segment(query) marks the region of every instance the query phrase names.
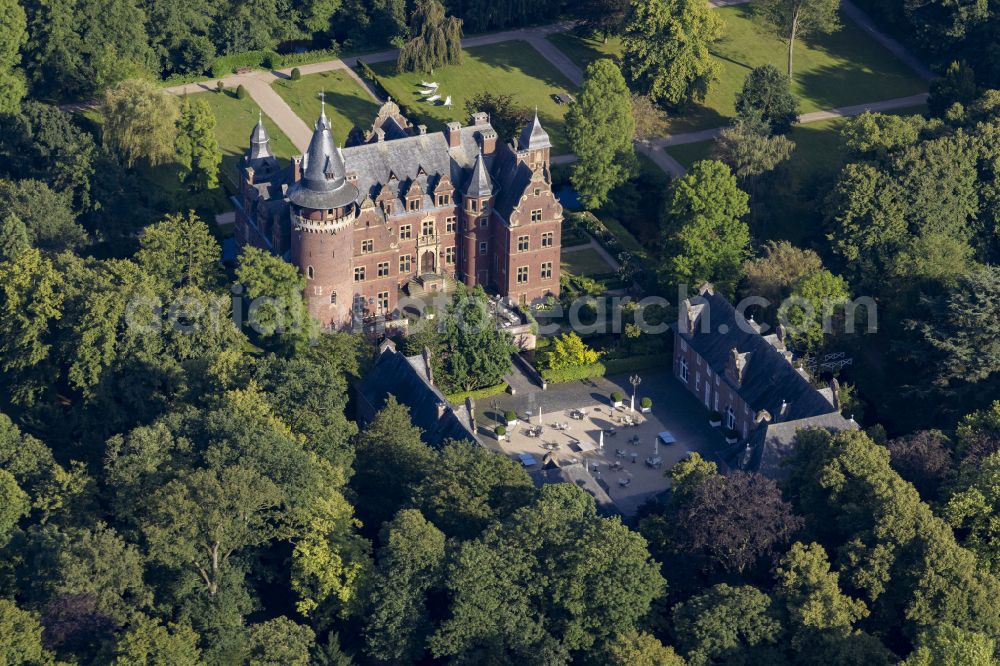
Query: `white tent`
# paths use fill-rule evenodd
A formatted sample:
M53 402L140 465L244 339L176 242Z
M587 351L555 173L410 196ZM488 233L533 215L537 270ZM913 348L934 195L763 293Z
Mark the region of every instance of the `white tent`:
M421 81L421 85L425 87L426 88L434 88L434 89L438 88L439 83L435 82L429 82Z
M452 105L452 98L451 96L447 96L444 102L444 106L449 107L453 106Z
M440 99L440 95L434 95L432 96L427 98L425 101L432 103L437 101Z
M425 90L421 90L420 89L419 94L423 96L428 96L437 94L437 90L435 89L427 89Z

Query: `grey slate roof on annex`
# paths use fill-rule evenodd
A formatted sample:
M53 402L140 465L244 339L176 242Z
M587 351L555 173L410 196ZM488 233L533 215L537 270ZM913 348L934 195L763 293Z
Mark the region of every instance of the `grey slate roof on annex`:
M756 429L751 435L747 443L751 450L751 458L745 468L751 471L757 471L771 478L780 479L787 475L786 470L781 465L781 461L793 452L796 435L800 430L818 428L832 433L858 429L857 423L843 417L837 410L829 413L792 421L787 421L767 424Z

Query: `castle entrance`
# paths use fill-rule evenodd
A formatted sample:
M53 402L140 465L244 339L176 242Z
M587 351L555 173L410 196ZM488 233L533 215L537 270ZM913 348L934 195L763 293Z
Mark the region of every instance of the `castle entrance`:
M431 273L435 273L435 252L432 250L427 250L421 257L421 274Z

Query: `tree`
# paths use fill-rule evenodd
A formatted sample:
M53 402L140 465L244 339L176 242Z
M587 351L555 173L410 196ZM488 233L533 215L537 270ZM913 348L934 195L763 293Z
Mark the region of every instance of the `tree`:
M128 629L116 642L114 650L114 666L146 666L152 664L169 664L179 666L196 666L202 663L201 652L197 646L198 636L188 625L171 623L165 626L156 620L140 615L130 625Z
M451 64L460 64L462 57L461 39L462 35L462 20L446 16L444 7L439 0L418 0L410 21L410 33L415 36L401 47L397 62L397 70L401 72L430 72L433 68Z
M179 175L181 182L190 182L196 190L212 189L218 186L218 176L222 155L215 132L216 121L214 112L204 99L198 98L193 101L186 96L181 104L176 136L176 155L181 168Z
M752 649L776 643L781 631L781 626L771 600L765 593L750 585L734 587L724 584L717 584L704 592L674 607L672 613L673 628L680 648L692 666L702 666L720 661L740 653L752 653Z
M0 599L0 663L13 665L22 664L29 666L41 666L55 663L53 657L45 648L42 641L42 628L36 615L17 607L13 601L6 599Z
M27 41L27 21L25 12L18 0L3 0L0 4L0 40L0 114L12 114L17 113L22 99L26 93L27 89L23 73L17 67L21 60L20 49Z
M9 262L13 260L20 254L31 247L27 229L24 224L16 214L9 213L0 217L0 262Z
M990 407L969 414L962 418L957 428L958 446L958 452L962 460L973 464L1000 450L1000 400L992 403Z
M839 15L839 0L765 0L754 7L775 28L779 36L787 42L787 74L790 79L793 74L793 55L796 39L818 33L829 33L840 29Z
M930 627L919 635L916 650L902 663L906 666L989 666L996 664L995 653L995 641L982 633L974 631L959 629L951 625L938 625Z
M608 36L619 34L624 26L629 10L629 0L583 0L579 9L579 13L582 18L583 27L590 32L602 36L606 44Z
M266 251L247 246L241 253L235 276L243 286L245 299L250 303L247 313L250 326L259 334L267 337L286 333L295 336L312 333L314 325L308 314L302 295L305 284L304 278L295 266Z
M623 35L623 72L634 90L647 95L666 105L679 106L690 101L703 101L713 81L718 78L719 66L711 56L709 46L722 36L722 21L714 11L704 3L697 0L632 0L632 10Z
M614 639L608 647L608 657L605 663L611 666L684 666L686 661L675 653L673 648L662 644L658 639L649 633L633 630Z
M596 364L603 352L592 349L585 344L578 334L571 331L553 339L552 348L544 353L542 360L545 368L556 369Z
M767 123L775 134L786 134L798 117L798 103L791 91L790 76L782 75L774 65L767 64L753 69L746 77L741 91L736 96L735 105L736 111L742 119L753 121L761 120Z
M668 276L673 282L694 285L710 280L723 292L732 293L739 279L741 266L748 253L750 234L747 225L740 219L748 213L748 195L738 188L735 178L727 166L717 161L702 161L694 164L686 175L672 183L665 213L665 242L670 258L667 265Z
M850 299L847 282L839 276L833 274L827 270L822 269L799 279L793 287L789 300L780 308L778 314L796 345L813 352L821 348L826 335L833 333L833 318Z
M784 136L772 134L769 126L761 120L738 120L733 126L724 128L716 139L714 153L716 158L729 166L749 195L752 209L760 205L759 194L762 177L790 157L796 145Z
M867 111L847 121L841 131L841 136L850 152L858 158L873 158L881 162L886 162L888 157L901 149L915 145L921 137L921 132L927 127L928 121L920 115L905 116L874 113Z
M472 290L460 290L455 296L445 320L442 338L445 357L442 361L445 386L452 391L468 391L500 384L511 368L511 356L516 350L510 334L498 328L488 309L488 298L480 286Z
M272 619L249 627L249 638L247 646L248 657L247 662L250 666L307 666L310 662L310 651L315 642L315 634L311 628L297 623L283 616Z
M426 639L433 629L427 597L428 592L442 584L445 558L445 536L416 509L407 509L399 512L382 530L382 543L371 598L371 609L366 615L365 636L368 656L387 662L418 662L424 656Z
M496 131L501 141L508 141L515 137L518 133L531 119L531 114L528 108L517 104L512 95L504 93L496 93L486 90L478 93L466 101L465 108L467 114L482 112L489 114L491 124Z
M300 10L302 26L309 32L323 34L330 30L333 17L341 8L342 0L306 0Z
M630 97L633 119L635 126L635 139L641 141L648 141L666 135L668 126L668 117L662 108L648 96L632 93Z
M360 433L356 445L357 459L351 485L359 498L357 505L363 522L374 533L410 500L416 487L431 471L435 458L434 451L422 441L420 429L412 425L408 408L398 403L391 394L370 424Z
M135 257L140 266L161 281L169 288L192 286L200 288L211 288L218 282L221 251L209 228L192 210L187 216L176 214L167 216L163 221L145 228L139 240L141 248Z
M964 535L963 545L976 554L979 561L996 575L1000 573L1000 529L997 524L1000 508L1000 453L994 453L963 470L944 507L944 516L957 532Z
M826 553L821 545L815 543L803 545L797 541L782 558L775 571L778 582L776 594L784 603L792 626L801 631L809 632L835 631L847 634L857 621L867 617L868 611L864 603L841 593L837 572L831 572Z
M37 249L27 249L12 260L0 263L0 369L8 378L12 400L22 404L31 404L48 383L32 372L49 358L51 345L51 333L53 322L61 317L64 295L59 288L60 276L49 260L43 257Z
M7 537L22 517L28 514L30 507L30 498L19 486L13 475L4 469L0 468L0 546L5 545Z
M45 182L31 179L24 179L11 182L0 180L0 217L15 215L23 223L31 244L42 250L57 252L74 249L86 244L89 239L83 228L76 223L76 212L73 207L72 193L68 191L60 192L52 189Z
M101 101L101 111L104 119L103 130L104 145L115 153L126 167L131 168L139 161L145 161L154 166L165 162L175 155L179 106L176 98L157 88L150 82L138 79L121 82L105 91Z
M890 453L892 467L901 477L915 486L923 499L929 502L938 499L941 487L952 474L953 458L951 443L946 435L938 430L926 430L890 440L886 445Z
M413 501L433 523L448 536L464 540L473 538L490 524L503 519L530 501L534 494L534 485L521 466L506 458L497 459L493 453L479 446L462 441L454 441L446 444L433 465L433 473L428 475L413 492Z
M967 381L981 380L1000 370L1000 267L987 265L960 277L956 286L944 298L926 303L932 306L925 322L913 322L913 326L918 327L925 342L937 354L937 381L943 384L956 380Z
M944 117L949 110L956 104L962 107L969 105L975 100L979 93L975 73L966 61L952 61L948 67L944 75L933 80L930 85L930 92L928 100L928 111L932 117Z
M230 557L252 547L259 546L278 534L280 515L281 492L273 482L244 467L228 467L222 470L200 469L189 472L169 482L150 497L142 527L153 558L168 566L194 570L210 596L218 595Z
M609 191L627 180L632 171L635 160L632 144L635 128L628 88L617 66L610 59L600 59L588 65L583 86L576 100L571 105L566 117L567 131L571 148L579 159L573 168L571 181L587 208L596 208L605 202Z
M776 305L789 296L793 286L803 278L822 269L822 261L815 251L796 247L787 241L771 241L766 242L761 250L761 256L744 263L744 283L741 293L745 296L759 296Z

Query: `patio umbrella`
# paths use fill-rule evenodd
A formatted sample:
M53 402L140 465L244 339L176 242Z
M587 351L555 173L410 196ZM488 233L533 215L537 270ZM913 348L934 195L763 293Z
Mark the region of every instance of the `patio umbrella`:
M605 431L601 430L599 436L599 447L602 451L604 447L604 432Z
M539 425L543 425L542 415L542 410L539 406L538 419L538 421Z
M654 455L658 455L658 447L659 437L655 437L657 438L654 438Z

